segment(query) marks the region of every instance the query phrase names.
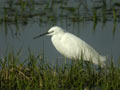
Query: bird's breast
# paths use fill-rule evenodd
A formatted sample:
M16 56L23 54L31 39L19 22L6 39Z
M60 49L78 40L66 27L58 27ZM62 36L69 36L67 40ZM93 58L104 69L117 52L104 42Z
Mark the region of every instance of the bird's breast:
M79 52L80 49L77 43L77 41L73 40L69 37L66 36L68 35L61 36L57 35L59 36L55 35L57 36L52 36L52 38L51 39L53 44L57 51L66 57L71 59L72 58L79 56L80 53Z
M62 42L61 41L62 38L59 36L55 35L53 36L52 36L51 40L54 46L57 50L59 52L62 54L64 54L65 50Z

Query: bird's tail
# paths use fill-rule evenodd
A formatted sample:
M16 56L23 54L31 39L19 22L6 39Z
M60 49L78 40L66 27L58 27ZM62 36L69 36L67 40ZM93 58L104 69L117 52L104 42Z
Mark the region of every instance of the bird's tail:
M101 63L100 61L100 65L103 69L103 67L106 67L105 60L106 62L106 56L101 56L100 59Z

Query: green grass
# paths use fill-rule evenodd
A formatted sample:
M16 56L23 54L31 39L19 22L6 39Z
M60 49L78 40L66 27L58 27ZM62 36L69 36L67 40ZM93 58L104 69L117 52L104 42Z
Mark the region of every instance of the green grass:
M42 56L35 56L34 54L30 53L29 57L27 59L20 61L19 56L20 58L19 52L15 55L14 53L10 53L6 56L5 57L0 59L0 90L84 90L82 89L90 90L94 90L98 89L105 90L116 90L120 89L120 71L119 67L117 68L114 67L113 63L111 63L110 67L106 67L105 69L101 69L97 70L96 69L92 64L85 64L84 69L83 67L83 63L81 63L81 61L72 62L71 66L67 64L63 66L56 65L53 66L45 62L41 57Z

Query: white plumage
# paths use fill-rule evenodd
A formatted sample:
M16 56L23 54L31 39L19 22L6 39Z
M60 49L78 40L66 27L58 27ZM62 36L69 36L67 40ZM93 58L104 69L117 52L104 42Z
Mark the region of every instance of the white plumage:
M48 30L49 31L45 33L36 37L33 38L37 38L39 37L47 34L48 36L52 36L51 39L51 40L53 44L57 50L59 52L66 57L70 59L72 59L76 60L81 59L81 55L82 55L82 59L88 61L92 60L93 63L97 65L100 64L103 66L106 64L104 63L106 59L105 56L101 56L97 51L84 41L76 36L68 32L67 32L61 28L57 26L55 26L51 28Z

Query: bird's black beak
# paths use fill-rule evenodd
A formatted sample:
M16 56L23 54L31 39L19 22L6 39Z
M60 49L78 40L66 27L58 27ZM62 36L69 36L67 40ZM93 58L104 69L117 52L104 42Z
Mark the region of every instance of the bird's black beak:
M39 35L35 37L32 38L34 39L38 38L47 34L49 34L49 32L45 32L45 33Z

